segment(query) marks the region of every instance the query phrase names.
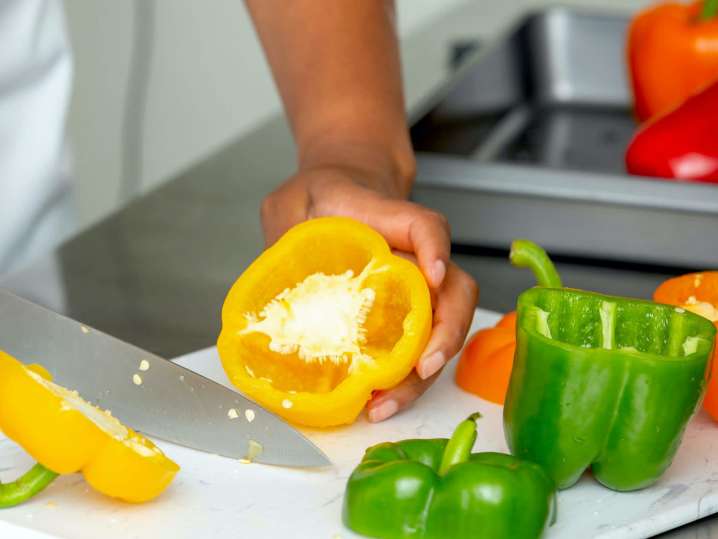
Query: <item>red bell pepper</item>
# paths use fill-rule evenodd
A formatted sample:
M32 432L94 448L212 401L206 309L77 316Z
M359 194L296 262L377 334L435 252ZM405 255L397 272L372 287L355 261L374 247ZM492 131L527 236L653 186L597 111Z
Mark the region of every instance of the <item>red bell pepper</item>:
M629 61L636 116L642 122L673 109L678 106L687 98L718 79L718 0L698 0L689 4L670 1L657 4L641 12L632 20L628 34L627 56Z
M718 80L701 92L690 97L678 108L650 122L638 131L628 148L626 155L626 164L628 172L636 175L701 181L718 183Z

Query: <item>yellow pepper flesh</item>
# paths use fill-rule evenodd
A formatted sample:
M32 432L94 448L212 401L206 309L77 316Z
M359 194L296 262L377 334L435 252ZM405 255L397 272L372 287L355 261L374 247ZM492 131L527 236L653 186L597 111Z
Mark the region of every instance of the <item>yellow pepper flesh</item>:
M42 465L59 474L82 472L89 484L103 494L126 501L139 503L155 498L168 486L180 468L169 459L150 441L123 425L109 413L87 403L77 394L51 382L45 370L35 365L28 367L0 350L0 430L21 446Z
M244 393L272 411L296 423L316 427L329 427L353 422L374 391L394 387L410 373L428 341L432 325L432 312L428 286L419 269L409 261L393 254L383 237L368 226L348 218L331 217L310 220L294 227L254 261L235 283L226 298L222 312L222 331L218 340L218 347L224 368L232 382Z

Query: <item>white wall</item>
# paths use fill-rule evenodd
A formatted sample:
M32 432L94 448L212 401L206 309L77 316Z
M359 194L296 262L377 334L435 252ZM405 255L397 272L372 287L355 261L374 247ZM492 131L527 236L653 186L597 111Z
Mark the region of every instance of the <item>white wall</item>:
M152 187L280 110L280 102L243 3L237 0L214 0L207 2L192 0L136 0L119 2L111 0L65 0L68 25L76 62L75 87L68 128L74 151L80 215L84 224L89 224L115 208L123 199L122 185L138 183L142 191ZM463 0L398 0L400 34L404 35L460 4Z

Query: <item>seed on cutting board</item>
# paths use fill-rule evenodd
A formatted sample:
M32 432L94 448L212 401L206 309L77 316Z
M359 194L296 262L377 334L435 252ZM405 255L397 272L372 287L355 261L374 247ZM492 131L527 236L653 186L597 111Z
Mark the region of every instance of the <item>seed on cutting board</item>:
M236 409L232 408L230 408L227 413L228 417L231 419L236 419L240 416L239 415Z
M247 458L252 460L258 456L263 452L263 445L258 442L254 440L249 440L248 445L248 449Z
M239 459L239 462L243 464L248 464L253 462L255 458L261 454L263 450L263 446L258 442L254 440L249 440L248 443L247 455L243 458Z
M138 386L142 384L142 379L140 375L138 374L134 374L132 378L133 383Z
M83 325L80 326L82 332L86 334L89 333L89 328Z
M140 371L148 371L150 367L150 363L146 360L143 359L140 363L139 368Z
M246 409L248 410L245 410L245 416L247 421L251 423L255 418L255 414L254 410L250 409Z

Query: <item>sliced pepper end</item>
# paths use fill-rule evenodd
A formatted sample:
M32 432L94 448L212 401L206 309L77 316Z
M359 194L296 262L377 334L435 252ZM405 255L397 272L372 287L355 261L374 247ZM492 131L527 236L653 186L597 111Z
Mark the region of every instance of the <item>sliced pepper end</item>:
M536 278L538 286L550 288L562 288L562 281L554 265L548 256L545 250L535 243L529 240L521 239L517 239L512 242L509 258L513 266L524 268L529 268L534 274Z
M226 297L222 311L222 329L218 341L219 354L229 378L242 392L273 412L294 423L312 427L326 428L353 423L374 391L393 388L413 370L429 339L432 325L431 300L428 285L421 271L409 261L393 254L383 236L365 224L348 218L324 217L306 221L294 227L255 260L237 280Z
M0 483L0 509L13 507L22 504L41 492L57 478L58 474L38 463L19 478L12 482L4 484Z
M477 437L476 428L476 420L481 417L480 412L475 412L457 426L452 436L449 440L444 450L438 474L443 477L454 466L468 460Z
M39 492L53 476L44 473L45 468L61 474L81 472L92 487L103 494L131 502L147 501L160 494L169 484L178 470L177 465L169 459L150 441L123 425L107 411L101 409L84 400L78 393L53 383L39 373L37 368L30 368L0 350L0 427L7 436L26 450L43 467L37 467L8 491L10 496L19 496L17 488L29 489L28 495Z
M684 429L705 389L705 376L716 331L709 321L684 309L650 302L567 289L533 288L522 293L518 301L517 353L514 360L511 383L504 408L504 426L509 447L513 454L542 465L560 489L571 487L590 466L597 481L614 490L627 491L643 488L655 482L668 467L679 445ZM651 447L651 455L635 448Z

